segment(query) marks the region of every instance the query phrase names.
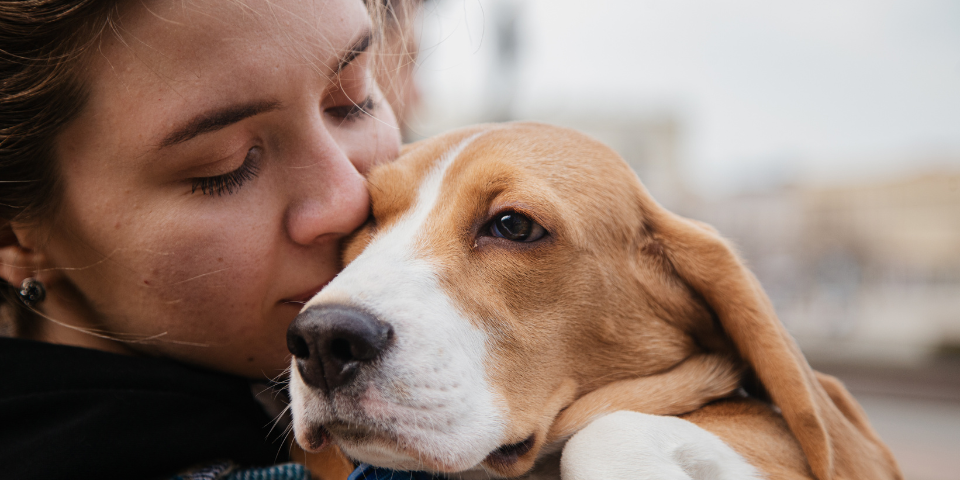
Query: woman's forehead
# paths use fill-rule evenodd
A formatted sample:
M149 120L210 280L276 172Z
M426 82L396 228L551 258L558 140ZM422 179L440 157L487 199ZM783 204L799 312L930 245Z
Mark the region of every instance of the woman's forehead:
M87 68L85 81L90 95L81 118L99 131L119 131L135 124L141 133L139 142L161 132L203 110L230 102L264 100L285 81L292 81L291 68L328 84L340 60L371 28L370 18L362 2L355 0L323 0L319 1L273 0L226 1L220 0L161 0L134 4L118 20L113 31L105 33Z
M358 23L370 24L363 2L356 0L323 0L307 1L285 0L153 0L149 2L131 2L116 20L105 40L120 36L120 43L136 50L138 43L150 50L160 40L184 49L209 48L209 44L196 44L197 40L248 43L252 40L259 42L271 41L320 49L330 48L338 37L349 36L357 27Z
M313 64L322 69L362 31L370 29L370 19L362 2L355 0L329 0L309 1L287 0L185 0L161 0L145 3L133 3L118 20L111 32L105 33L97 50L104 63L117 75L138 70L171 80L187 81L189 77L200 77L219 64L219 68L230 69L230 63L286 60Z

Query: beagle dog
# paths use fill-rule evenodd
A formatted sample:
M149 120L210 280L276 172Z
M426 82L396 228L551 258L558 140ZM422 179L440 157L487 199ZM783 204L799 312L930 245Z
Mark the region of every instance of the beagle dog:
M607 146L574 131L532 122L465 128L410 145L396 162L377 167L368 177L372 211L369 221L347 241L343 255L347 267L305 306L289 329L291 406L296 440L307 451L320 451L332 440L351 458L387 468L439 472L451 478L510 478L621 479L647 478L902 479L895 460L870 425L862 409L837 380L813 371L777 318L765 293L726 241L712 227L671 214L655 202L623 160Z

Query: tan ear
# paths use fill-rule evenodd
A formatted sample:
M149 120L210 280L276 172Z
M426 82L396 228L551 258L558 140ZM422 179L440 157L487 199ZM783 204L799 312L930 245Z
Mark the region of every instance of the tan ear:
M819 480L860 479L903 479L894 458L870 427L861 409L840 383L830 377L820 377L811 369L795 342L779 321L769 300L756 278L743 264L725 240L710 227L673 215L649 199L647 216L651 233L658 239L677 274L709 304L743 359L751 366L802 447L812 471Z

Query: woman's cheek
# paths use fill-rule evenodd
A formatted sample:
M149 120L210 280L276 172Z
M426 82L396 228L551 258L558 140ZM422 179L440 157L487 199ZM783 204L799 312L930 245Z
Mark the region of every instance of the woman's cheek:
M381 163L391 162L398 157L401 143L401 135L392 109L378 89L373 95L378 100L372 118L368 117L359 120L360 124L349 128L339 127L331 130L337 143L361 174L365 174L374 166Z
M233 326L229 319L240 314L247 316L261 311L268 279L267 269L272 256L269 248L257 235L257 231L233 231L227 228L211 229L203 228L200 235L192 235L177 242L186 247L165 258L154 270L160 299L164 304L206 316L213 315L226 331Z
M381 93L377 92L381 99L381 106L376 114L374 121L377 129L376 136L378 139L376 150L373 154L376 164L387 162L391 162L399 156L401 141L401 133L393 110Z
M117 251L115 258L101 264L108 269L90 279L78 279L88 284L97 279L112 279L120 283L97 288L104 297L97 304L129 305L127 312L118 312L131 329L144 335L162 335L169 340L203 343L210 341L221 343L241 327L261 315L271 255L265 228L255 228L254 222L263 215L255 208L244 208L240 205L223 205L213 209L208 202L236 200L225 198L190 198L186 205L176 202L159 202L146 214L130 220L129 224L115 231L118 235L113 246L104 245L97 249Z

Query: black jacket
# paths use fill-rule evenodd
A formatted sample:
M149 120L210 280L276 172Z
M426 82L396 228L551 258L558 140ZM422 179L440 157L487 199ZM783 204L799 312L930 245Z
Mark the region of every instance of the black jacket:
M272 421L253 397L249 382L245 379L194 368L165 359L126 356L93 350L0 337L0 479L139 479L162 478L196 465L224 460L247 466L265 465L287 460L288 450L282 445L280 427L271 432Z

